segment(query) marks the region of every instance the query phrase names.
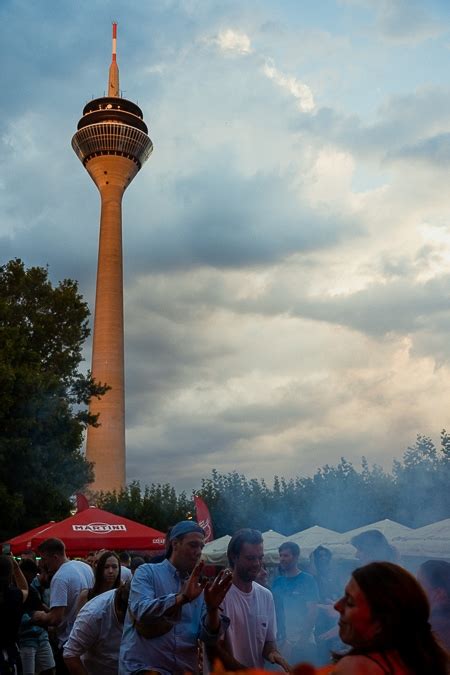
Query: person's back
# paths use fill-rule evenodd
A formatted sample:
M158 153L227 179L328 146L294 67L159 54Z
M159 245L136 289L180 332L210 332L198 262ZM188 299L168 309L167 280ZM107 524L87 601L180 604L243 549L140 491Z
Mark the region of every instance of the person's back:
M14 646L17 640L23 609L23 599L22 592L16 588L7 588L0 599L0 648L7 650Z
M81 591L92 586L94 581L92 570L88 564L75 560L63 563L52 578L50 586L50 608L62 606L66 608L62 622L58 625L58 637L60 644L64 644L68 637L76 616L77 602Z
M430 621L433 631L443 646L450 652L450 563L443 560L428 560L420 566L418 573L418 579L425 591L429 601L431 610Z
M20 658L16 643L23 609L23 604L28 596L28 584L15 559L9 556L1 555L0 560L0 673L13 673L19 666ZM12 587L13 577L17 587Z
M116 675L118 670L119 652L123 626L123 622L119 620L115 608L115 601L117 589L112 589L97 596L85 604L78 614L69 637L64 648L64 657L68 670L72 673L71 662L79 656L88 675Z
M76 569L84 583L86 589L91 587L94 576L93 572L92 567L85 562L80 560L72 560L70 562L73 568Z

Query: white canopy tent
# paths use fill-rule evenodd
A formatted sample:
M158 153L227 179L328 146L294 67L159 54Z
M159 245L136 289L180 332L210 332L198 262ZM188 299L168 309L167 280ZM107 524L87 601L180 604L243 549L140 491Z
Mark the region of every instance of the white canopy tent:
M388 519L384 519L346 532L340 535L345 543L349 543L353 537L363 532L376 529L382 533L390 543L392 539L402 536L408 536L408 534L414 532L414 530L404 525Z
M450 560L450 519L446 519L420 528L414 529L392 539L391 542L399 551L402 556L407 556L425 558L441 558Z
M203 549L202 554L202 559L209 564L223 566L227 566L227 549L231 536L229 535L225 535L206 544Z
M228 534L205 545L202 554L202 558L206 563L222 566L228 565L227 554L227 550L228 544L231 538ZM273 530L268 530L262 534L264 542L264 546L265 562L269 564L277 564L279 559L278 552L279 545L288 539L283 535Z
M314 526L289 536L285 536L273 530L269 530L263 533L265 556L266 564L277 565L279 561L278 547L285 541L295 541L300 547L302 557L308 557L317 546L322 545L330 549L336 559L355 560L355 548L349 543L353 536L368 530L376 529L382 532L390 543L396 547L402 557L420 558L424 560L428 558L441 558L450 560L450 518L416 529L412 529L388 519L383 520L343 533L339 533L329 529L318 526ZM208 563L223 566L227 565L227 548L231 537L226 535L209 543L204 547L202 557Z
M302 557L308 557L314 549L321 545L330 549L334 556L341 558L349 558L354 557L354 548L341 538L343 535L335 531L319 526L313 526L302 531L296 533L286 538L286 540L293 541L300 546Z

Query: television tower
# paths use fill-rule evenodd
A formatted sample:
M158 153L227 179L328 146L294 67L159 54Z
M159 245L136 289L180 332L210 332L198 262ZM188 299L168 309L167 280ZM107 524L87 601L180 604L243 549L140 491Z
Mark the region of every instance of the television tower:
M72 146L100 192L101 210L92 359L92 375L95 380L111 387L101 399L91 399L90 412L98 415L99 427L89 427L87 434L86 458L94 464L95 480L90 489L94 491L106 491L117 490L125 486L125 425L124 358L122 229L121 203L124 192L153 150L141 109L136 104L121 97L119 86L119 73L116 58L117 23L112 24L112 62L109 70L108 95L91 101L85 106L75 134L72 139Z

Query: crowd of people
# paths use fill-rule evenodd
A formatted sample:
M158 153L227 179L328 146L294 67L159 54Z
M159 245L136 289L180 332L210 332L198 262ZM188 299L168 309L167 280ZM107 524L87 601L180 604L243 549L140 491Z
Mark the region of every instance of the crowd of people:
M13 556L0 555L0 675L68 675L139 675L183 673L206 673L252 669L303 672L324 672L340 675L443 675L450 672L450 562L432 559L421 564L416 577L400 565L397 553L378 530L364 532L353 539L358 565L344 586L336 570L330 549L319 545L305 562L297 543L286 541L280 546L278 567L268 570L264 563L264 540L259 530L244 528L235 533L228 544L228 567L210 576L201 559L205 533L195 521L189 520L175 524L168 532L164 554L150 561L127 553L105 550L90 553L85 560L69 560L62 540L46 539L35 552L20 555L20 562Z

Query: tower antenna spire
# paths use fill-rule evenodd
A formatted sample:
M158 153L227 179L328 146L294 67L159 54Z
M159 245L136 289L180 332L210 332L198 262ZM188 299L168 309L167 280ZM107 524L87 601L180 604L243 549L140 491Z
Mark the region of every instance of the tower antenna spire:
M117 23L113 21L112 28L112 59L111 64L109 69L108 92L108 97L120 97L119 82L119 70L117 64L116 56L117 40Z

